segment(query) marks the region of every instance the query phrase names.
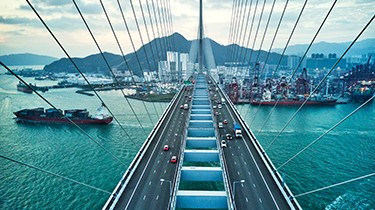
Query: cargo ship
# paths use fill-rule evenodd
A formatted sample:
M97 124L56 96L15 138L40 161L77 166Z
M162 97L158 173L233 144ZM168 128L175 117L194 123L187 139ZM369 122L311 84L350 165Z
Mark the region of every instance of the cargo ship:
M28 86L21 82L20 81L17 85L17 90L25 93L31 93L34 91L28 87Z
M65 109L63 113L62 110L38 108L30 109L25 109L15 112L16 118L15 118L17 122L40 123L48 123L65 124L72 123L68 119L72 121L77 124L109 124L114 118L105 114L103 108L105 107L100 107L96 116L92 117L86 109L76 109L66 110Z
M371 81L361 81L356 85L354 86L352 94L352 99L360 103L362 103L366 101L372 97L375 93L375 82Z
M251 102L249 102L253 105L275 105L276 103L279 105L283 106L299 106L303 104L305 100L306 99L291 98L293 99L281 99L277 102L278 101L276 100L272 100L268 101L262 100L251 100ZM305 104L305 105L320 106L332 106L336 105L336 103L337 99L321 98L323 99L309 99Z
M285 97L277 99L271 99L271 92L265 89L263 95L261 99L254 99L249 102L253 105L274 105L277 103L278 105L291 106L297 106L301 105L306 101L304 100L308 99L305 104L306 105L319 106L331 106L336 105L336 103L337 99L325 97L322 97L318 95L313 95L309 98L308 95L298 95L292 98L288 97Z

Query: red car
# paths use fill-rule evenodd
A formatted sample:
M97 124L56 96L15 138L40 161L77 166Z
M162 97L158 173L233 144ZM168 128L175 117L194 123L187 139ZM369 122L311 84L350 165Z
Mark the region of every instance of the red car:
M164 146L163 150L166 151L170 150L169 149L169 146L168 145L164 145Z
M226 119L224 120L223 121L224 124L228 124L228 122Z
M177 157L176 156L172 156L170 162L172 163L176 163L177 161Z
M180 105L180 109L184 109L184 105Z

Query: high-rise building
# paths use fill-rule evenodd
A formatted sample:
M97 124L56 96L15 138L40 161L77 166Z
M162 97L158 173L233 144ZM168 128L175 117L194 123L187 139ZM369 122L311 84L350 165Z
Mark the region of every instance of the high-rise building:
M187 53L181 53L169 51L167 53L167 61L159 61L158 68L159 76L159 80L162 82L178 82L188 77L192 74L193 68L189 63L189 57Z

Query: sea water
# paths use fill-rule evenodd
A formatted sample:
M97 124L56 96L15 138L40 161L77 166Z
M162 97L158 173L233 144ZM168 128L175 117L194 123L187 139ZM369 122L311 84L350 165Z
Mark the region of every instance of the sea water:
M89 135L109 151L111 155L106 152L87 136L71 125L22 124L15 122L13 112L26 108L50 107L35 94L25 94L16 90L17 79L9 75L0 74L0 155L88 184L107 191L112 192L143 142L153 127L159 116L166 107L168 103L144 103L134 100L129 100L143 126L141 128L121 91L108 91L99 93L107 105L115 115L121 126L114 121L108 126L81 126ZM279 170L290 189L296 195L375 172L375 103L373 101ZM258 106L240 105L236 107L245 119L264 148L276 167L278 167L360 105L352 103L327 107L304 107L279 136L275 138L298 107L276 107L264 127L263 125L272 107L262 107L257 111ZM109 194L76 184L0 157L0 209L101 209L108 198ZM296 198L304 209L375 209L375 176ZM77 94L75 88L50 90L41 94L59 109L87 108L92 115L100 104L98 98ZM25 78L27 82L36 83L42 85L51 81L36 81L32 78ZM144 104L150 113L150 118L144 110ZM116 160L112 155L120 160Z

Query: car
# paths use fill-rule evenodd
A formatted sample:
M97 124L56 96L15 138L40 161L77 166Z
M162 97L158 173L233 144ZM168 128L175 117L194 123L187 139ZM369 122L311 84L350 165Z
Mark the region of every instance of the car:
M221 122L218 123L218 128L223 128L223 123Z
M219 112L215 112L215 116L217 116L221 114Z
M222 140L221 142L221 146L222 148L227 147L227 145L225 141L226 140Z
M223 124L228 124L228 122L225 118L223 121Z
M180 109L184 109L184 105L180 105Z
M172 163L176 163L177 161L177 156L172 156L170 162Z
M168 145L164 145L163 149L164 151L168 151L169 150L169 146Z
M222 108L222 105L220 104L219 103L217 107L220 109Z
M214 104L212 108L215 109L218 107L215 105Z
M227 141L228 140L232 140L233 138L231 134L226 134Z

